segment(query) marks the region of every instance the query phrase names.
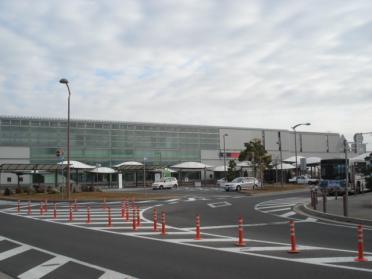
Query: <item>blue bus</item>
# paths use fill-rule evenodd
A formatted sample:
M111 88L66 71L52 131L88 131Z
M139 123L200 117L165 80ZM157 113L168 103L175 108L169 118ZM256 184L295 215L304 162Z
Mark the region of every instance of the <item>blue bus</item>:
M323 159L320 163L321 172L320 181L319 185L321 189L326 189L329 193L336 192L344 192L346 184L346 174L345 159Z
M346 164L345 159L325 159L320 161L321 172L320 183L319 185L321 189L326 189L330 193L336 192L341 193L345 192L346 180ZM348 159L349 169L348 167L349 172L348 183L348 192L359 193L363 192L367 190L365 183L365 178L366 162L354 161L350 162Z

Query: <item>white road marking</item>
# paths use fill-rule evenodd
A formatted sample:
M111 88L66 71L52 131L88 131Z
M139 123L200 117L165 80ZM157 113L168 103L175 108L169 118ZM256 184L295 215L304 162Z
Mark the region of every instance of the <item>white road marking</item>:
M279 215L281 217L287 218L291 216L296 215L296 212L292 211L289 211L289 212Z
M20 275L24 276L22 278L33 278L38 279L46 275L43 270L46 270L40 267L43 265L46 265L49 261L56 260L56 263L62 263L57 267L61 267L65 263L69 262L73 262L84 266L102 271L104 274L99 278L108 279L124 279L122 278L131 279L136 279L135 277L131 276L108 269L72 258L66 257L62 255L57 254L53 252L46 250L33 246L11 239L2 236L3 239L16 244L20 245L19 247L0 253L0 261L18 254L22 253L31 249L36 250L40 252L54 256L52 259L27 271ZM34 277L29 277L23 275L28 273L28 272L34 270L30 276ZM42 273L42 276L37 277L37 272ZM106 277L102 277L102 276L106 274ZM66 258L67 261L63 260Z
M282 208L274 209L266 211L261 211L264 213L270 213L282 211L289 210L291 210L291 207L284 207L286 208Z
M171 199L164 201L167 202L169 202L167 203L172 202L179 201L178 197L177 199Z
M216 208L221 207L231 206L231 203L230 203L226 201L222 201L224 202L209 203L207 205L212 208Z
M319 264L320 263L339 263L354 262L354 259L357 257L355 256L353 257L333 257L315 258L310 258L296 259L299 261L305 263ZM367 261L371 261L372 260L372 256L368 256L364 257L369 260Z
M69 258L62 256L57 256L25 272L20 275L18 275L18 278L23 279L37 279L42 277L53 271L68 262L69 262Z
M285 206L293 206L296 204L274 204L276 205L266 206L261 207L263 206L256 207L258 208L256 209L262 210L274 208L277 208Z
M8 258L19 254L29 250L32 248L24 246L20 246L15 248L14 248L1 253L0 254L0 261L1 261Z
M270 251L287 251L291 249L291 246L287 245L288 246L268 246L264 247L260 246L258 247L254 247L240 248L242 252L243 251L251 252ZM298 245L297 248L299 250L317 250L318 248L310 246L304 246Z
M205 239L194 242L193 237L186 241L181 241L185 239L167 239L165 235L164 238L153 238L154 235L158 236L160 232L136 232L130 233L116 232L113 230L105 230L106 233L112 233L118 235L124 235L156 241L160 241L171 242L176 244L218 251L223 251L223 249L230 249L229 252L238 253L243 255L247 255L265 258L295 262L302 262L294 258L285 257L286 253L283 253L283 256L276 256L258 253L254 251L244 250L246 248L231 248L229 247L221 248L203 245L199 245L198 242L203 243ZM372 269L346 266L333 265L329 263L310 261L312 262L303 262L306 263L329 267L372 272ZM338 249L325 247L307 246L314 250L325 251L332 251L348 253L352 253L354 257L344 257L342 258L354 259L349 263L354 262L356 252L350 250ZM167 229L179 230L176 232L167 232L167 234L191 235L195 234L194 228L180 228L169 226L167 226ZM288 243L281 243L261 240L249 239L245 239L249 243L255 242L262 243L266 245L280 245L286 247L287 250L289 246ZM228 241L228 237L221 235L202 232L202 238L206 236L211 236L219 238L226 238L225 242L230 241L236 242L238 238L232 238ZM80 226L72 222L63 224L73 226L79 228L100 231L102 230L84 226ZM143 217L143 212L154 207L148 207L148 208L141 210L141 217ZM365 255L372 257L370 252L365 252ZM29 218L40 220L40 218L27 216ZM144 217L142 218L148 222L152 222ZM54 221L46 219L43 221L52 222ZM238 225L227 225L236 228ZM307 222L309 221L304 220L303 220L297 222ZM288 223L286 222L275 222L278 223ZM196 200L196 198L192 198L190 199ZM250 226L248 224L244 226ZM255 225L261 225L260 223Z

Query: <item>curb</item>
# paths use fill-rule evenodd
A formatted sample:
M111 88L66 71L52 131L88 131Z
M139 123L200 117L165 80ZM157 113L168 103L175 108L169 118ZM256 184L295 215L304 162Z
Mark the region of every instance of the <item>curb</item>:
M356 224L356 225L361 224L368 226L372 226L372 220L356 218L340 216L341 215L335 215L333 214L320 212L316 210L311 209L308 205L304 204L297 206L296 209L301 211L311 216L318 217L322 219L326 219L326 220L342 222Z

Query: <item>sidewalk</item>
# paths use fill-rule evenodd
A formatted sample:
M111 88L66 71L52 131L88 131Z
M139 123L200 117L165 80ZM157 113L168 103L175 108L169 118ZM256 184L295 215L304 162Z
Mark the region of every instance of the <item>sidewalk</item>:
M348 217L344 217L343 206L343 197L339 196L336 201L335 196L327 197L326 213L323 212L323 197L318 195L318 200L317 209L314 211L310 204L302 206L299 209L306 213L317 217L339 221L348 222L358 224L363 224L367 225L372 226L372 192L368 193L353 195L348 195ZM310 196L309 198L309 204L310 202Z

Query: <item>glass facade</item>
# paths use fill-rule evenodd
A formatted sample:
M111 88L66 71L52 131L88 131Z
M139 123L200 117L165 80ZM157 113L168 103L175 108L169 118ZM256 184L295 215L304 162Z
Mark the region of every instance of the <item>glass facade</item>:
M219 129L215 127L209 127L185 125L154 124L80 120L70 120L70 138L71 160L77 160L93 165L99 163L105 166L111 166L126 161L142 161L147 158L146 164L163 165L168 165L183 161L200 161L201 150L219 150ZM67 133L67 120L36 118L8 117L0 117L0 146L30 146L30 163L56 163L56 149L64 148L66 159Z

